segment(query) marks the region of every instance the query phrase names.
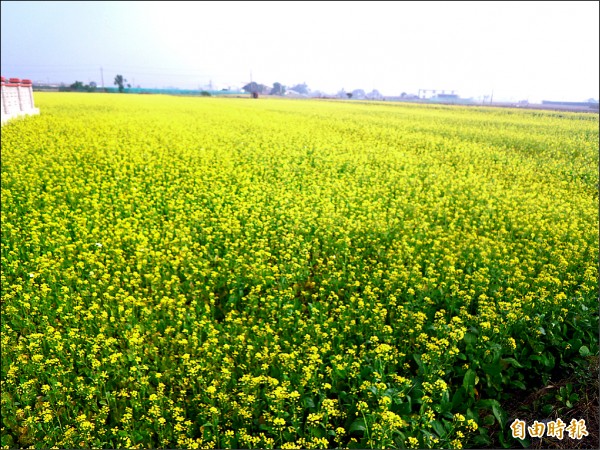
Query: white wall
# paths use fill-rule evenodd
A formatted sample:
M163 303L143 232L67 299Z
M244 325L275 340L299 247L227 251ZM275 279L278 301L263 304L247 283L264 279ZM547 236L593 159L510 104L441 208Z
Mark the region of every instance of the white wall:
M3 124L13 118L28 115L39 114L39 109L35 108L33 94L32 85L29 80L21 80L14 78L6 79L2 76L1 89L1 97L2 101L1 116L1 123Z

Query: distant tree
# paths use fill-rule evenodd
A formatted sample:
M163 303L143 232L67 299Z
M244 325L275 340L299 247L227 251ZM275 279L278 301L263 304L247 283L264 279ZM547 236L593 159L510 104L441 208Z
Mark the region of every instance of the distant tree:
M307 87L306 83L301 83L303 84L298 84L291 88L291 90L295 91L301 94L308 95L309 91L308 87Z
M208 97L211 96L211 93L205 90L202 90L200 93L201 97L202 96Z
M365 91L362 89L356 89L352 91L353 97L359 99L364 99L366 96Z
M93 92L97 89L97 84L93 81L88 84L84 85L84 83L80 81L75 81L74 83L69 86L69 87L64 89L64 91L82 91Z
M367 93L367 98L374 100L378 100L382 98L382 96L380 92L377 89L373 89L368 95Z
M254 90L256 89L257 83L253 82L252 82L243 86L242 89L244 92L250 93Z
M114 80L114 84L118 86L119 91L121 94L124 90L124 83L128 81L122 76L123 75L117 74Z
M270 92L271 95L284 95L286 90L286 87L281 84L282 83L276 82L275 82Z
M346 94L349 100L350 99L351 99L353 95L353 93L351 92L347 92Z
M253 82L249 83L242 87L242 88L245 92L254 94L254 93L258 94L262 94L268 92L269 90L267 86L257 83L253 81Z

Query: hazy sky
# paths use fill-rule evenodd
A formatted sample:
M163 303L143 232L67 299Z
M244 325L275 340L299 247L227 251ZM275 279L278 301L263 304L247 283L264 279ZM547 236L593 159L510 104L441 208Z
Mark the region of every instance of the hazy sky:
M198 89L212 82L213 88L240 87L252 79L269 86L276 81L288 86L305 81L310 89L333 93L361 88L368 92L375 88L385 95L398 95L402 92L417 93L419 89L448 89L466 97L494 94L494 99L564 100L581 101L599 97L599 1L543 2L158 2L43 2L1 1L1 70L3 76L54 82L95 81L101 86L101 66L105 86L112 86L115 74L123 74L132 84L147 87L173 86Z

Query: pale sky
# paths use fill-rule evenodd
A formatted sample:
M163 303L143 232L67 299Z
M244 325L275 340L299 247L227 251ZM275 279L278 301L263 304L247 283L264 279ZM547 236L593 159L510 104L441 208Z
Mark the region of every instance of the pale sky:
M418 94L419 89L455 90L462 98L494 94L494 100L555 100L582 101L599 97L599 1L533 2L264 2L41 2L1 1L1 76L71 84L76 80L101 84L101 67L105 86L112 86L115 74L121 74L132 84L150 88L156 87L205 88L212 82L213 88L238 88L252 80L268 85L279 82L287 86L305 82L310 89L334 94L340 90L377 89L384 95L398 95L403 92Z

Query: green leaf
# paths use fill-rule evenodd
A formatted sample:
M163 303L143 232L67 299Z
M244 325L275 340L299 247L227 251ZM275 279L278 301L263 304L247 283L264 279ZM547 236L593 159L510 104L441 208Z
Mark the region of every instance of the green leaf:
M494 400L492 402L492 411L494 415L501 425L502 428L505 428L507 417L507 413L503 410L498 401Z
M498 433L498 439L503 448L511 448L512 446L512 440L511 438L507 439L508 438L504 436L504 433L500 432L502 433Z
M508 363L518 368L523 368L523 364L522 366L516 359L512 358L503 358L501 361L505 363Z
M476 412L475 413L471 407L467 407L465 416L467 420L470 419L477 421L478 419L478 415ZM484 430L486 429L480 429L480 432L484 432ZM485 431L486 433L487 431L487 430Z
M544 353L542 356L542 361L545 366L550 369L554 367L555 365L556 360L554 356L550 353Z
M507 414L502 408L500 404L497 400L493 399L486 399L480 400L477 404L477 409L487 409L487 410L491 409L494 416L498 421L501 425L503 429L507 419Z
M465 390L469 395L473 393L473 390L475 386L475 377L476 375L474 370L470 369L468 369L464 376L463 381L463 386Z
M474 334L467 332L466 332L464 336L464 340L467 345L474 345L476 342L476 337Z
M436 421L431 422L432 427L435 432L438 436L439 438L443 439L446 435L447 433L444 427L439 421L435 420Z
M442 397L440 402L444 408L444 409L448 409L448 408L450 405L449 393L447 389L446 391L443 392Z
M363 418L360 418L356 420L350 425L348 432L360 431L364 431L366 430L366 426Z
M305 397L303 400L303 404L305 408L315 408L315 404L312 398L308 397Z
M478 435L474 437L473 437L472 441L475 446L476 447L483 448L489 446L492 442L490 438L488 436L484 435Z
M579 348L579 352L582 357L586 357L590 355L591 353L588 347L584 345Z
M404 402L399 404L394 408L394 412L399 415L406 415L410 414L411 410L411 404L408 402Z
M516 387L520 389L525 390L527 389L526 385L522 382L518 380L511 380L511 384Z
M134 442L142 441L144 439L144 435L137 431L133 431L132 436Z
M423 369L423 363L421 358L420 355L416 354L413 354L413 358L417 364L420 369Z
M452 398L452 408L455 409L460 406L465 402L466 393L466 389L462 386L457 389Z
M487 364L489 365L484 365L482 368L485 373L489 375L496 376L502 373L502 367L498 365L494 364Z

